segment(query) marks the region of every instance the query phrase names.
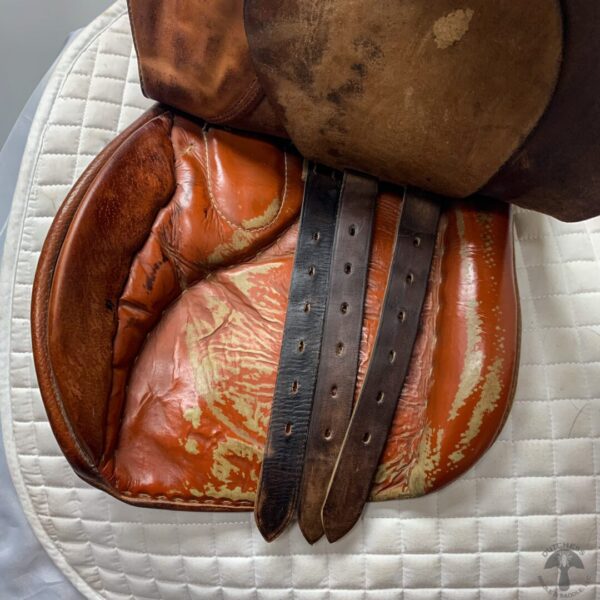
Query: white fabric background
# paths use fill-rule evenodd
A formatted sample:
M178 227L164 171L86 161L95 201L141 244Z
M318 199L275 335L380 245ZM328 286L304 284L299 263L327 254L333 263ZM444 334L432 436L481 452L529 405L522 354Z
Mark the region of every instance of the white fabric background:
M64 576L52 561L33 532L24 514L11 479L5 455L4 444L0 443L0 598L36 600L73 600L80 599L81 595ZM32 122L52 69L39 83L20 115L0 152L0 240L0 260L3 253L6 229L23 154Z
M29 317L31 286L38 254L54 213L75 179L101 148L150 104L141 96L124 2L120 0L84 32L65 53L51 79L34 121L14 200L1 279L1 298L10 304L0 323L0 396L4 440L11 474L26 514L43 546L76 587L89 598L198 598L399 599L528 599L548 597L537 578L555 582L556 571L544 571L543 549L558 542L577 544L583 551L584 570L571 569L570 574L581 599L600 598L598 580L598 543L600 490L600 219L569 225L527 211L516 211L517 259L523 319L521 368L515 406L499 440L470 473L439 493L418 500L370 505L359 525L345 538L332 546L323 541L309 548L295 526L272 545L262 541L249 514L178 513L129 507L84 484L74 475L56 445L41 402L32 360Z

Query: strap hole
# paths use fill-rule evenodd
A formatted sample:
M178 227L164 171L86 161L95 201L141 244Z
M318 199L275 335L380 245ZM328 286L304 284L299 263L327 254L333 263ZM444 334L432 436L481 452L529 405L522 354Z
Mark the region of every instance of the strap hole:
M350 274L352 271L352 264L350 263L346 263L344 266L344 273L346 274Z
M297 393L299 388L299 384L297 380L294 380L292 384L291 389L292 393Z
M285 426L285 434L286 436L290 436L292 433L293 426L292 423L288 422Z
M336 397L338 393L338 389L337 385L333 385L330 390L330 393L331 397Z
M332 439L332 430L329 428L327 428L324 433L324 438L329 441L330 440Z
M347 314L349 307L348 303L347 302L343 302L340 307L340 309L343 314Z
M351 236L355 236L357 231L356 225L352 224L349 228L349 235Z
M308 270L308 275L312 277L313 276L314 276L316 272L316 268L313 264L313 266L310 266Z
M308 302L306 302L303 307L303 312L307 313L310 312L311 306L312 305Z
M299 352L303 352L305 348L305 344L304 340L300 340L298 344L298 350Z
M400 310L398 314L398 318L400 322L404 322L406 319L406 313L404 310Z
M371 439L371 435L368 431L367 433L365 433L362 440L364 445L368 445L370 443Z
M413 246L418 248L421 244L421 239L419 236L415 236L413 239Z
M338 342L338 343L336 346L336 354L337 356L341 356L343 354L345 347L343 343L344 342Z
M410 285L411 284L414 282L414 274L411 272L407 274L406 279L406 283Z
M314 241L318 241L320 238L320 232L318 231L316 231L312 234L312 238Z
M394 350L390 350L388 357L390 364L392 364L395 362L396 358L396 353Z
M377 395L376 400L377 404L382 404L384 399L385 394L384 393L383 391L379 391Z

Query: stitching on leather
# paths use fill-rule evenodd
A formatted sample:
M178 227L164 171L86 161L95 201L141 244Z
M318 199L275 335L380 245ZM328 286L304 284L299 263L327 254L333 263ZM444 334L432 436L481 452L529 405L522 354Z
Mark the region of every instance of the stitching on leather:
M250 84L246 90L231 107L221 113L220 118L229 120L238 116L245 110L250 103L257 100L257 94L259 90L258 80L255 78Z
M503 518L511 517L509 518L514 518L516 513L511 515L507 515ZM547 517L550 518L555 518L551 515L543 514L541 516ZM88 519L83 518L83 520L84 522L88 520ZM516 519L518 524L519 520L519 519ZM248 521L243 521L243 523L246 523ZM560 516L566 516L562 514L561 514ZM525 515L526 518L529 515ZM547 402L547 400L545 400L543 401ZM214 525L214 522L211 524ZM54 517L50 517L48 518L52 518ZM286 556L288 555L284 555L282 556ZM66 184L64 185L69 185L67 184ZM572 327L570 326L569 326L570 328ZM569 516L567 515L566 515L567 517ZM523 516L520 517L523 518ZM368 517L366 518L371 518L369 517ZM450 518L448 517L447 517L445 518ZM94 542L93 542L94 544L96 543ZM124 551L127 552L127 550ZM389 555L394 555L392 554L391 554Z
M284 178L283 193L277 213L269 223L260 227L254 228L244 228L242 225L234 223L224 214L219 206L213 193L212 185L209 150L209 143L207 131L203 129L202 133L205 147L206 175L206 186L210 201L212 206L217 213L231 228L252 233L257 233L271 228L280 216L287 198L288 188L288 159L286 151L282 151L284 155Z
M227 122L237 118L241 117L251 104L259 100L261 88L260 87L257 79L255 78L251 83L243 94L238 99L235 103L217 115L207 118L207 120L217 123Z

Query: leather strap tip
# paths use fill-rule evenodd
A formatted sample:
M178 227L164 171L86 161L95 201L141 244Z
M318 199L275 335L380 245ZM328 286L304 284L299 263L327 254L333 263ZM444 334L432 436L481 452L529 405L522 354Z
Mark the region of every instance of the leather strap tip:
M305 539L309 544L313 545L321 539L324 535L324 531L321 523L317 522L313 519L303 519L300 514L299 521L299 526L302 534Z
M338 523L332 522L324 522L324 532L325 536L329 543L333 543L337 541L343 537L350 532L353 528L357 521L353 521L352 523L347 522L343 523L339 522Z
M255 511L255 522L259 531L266 542L271 542L278 538L286 529L291 519L287 517L282 521L274 523L272 520L266 520L262 518L262 516Z
M336 542L350 532L359 520L362 514L363 503L355 506L360 506L360 511L352 510L350 506L345 505L333 504L329 499L323 505L321 518L324 532L326 539L331 543Z

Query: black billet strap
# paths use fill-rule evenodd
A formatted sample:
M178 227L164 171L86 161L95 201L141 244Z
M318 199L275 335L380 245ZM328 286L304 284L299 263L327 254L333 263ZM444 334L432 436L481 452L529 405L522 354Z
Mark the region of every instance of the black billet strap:
M373 479L383 451L409 367L418 330L435 247L440 210L440 200L423 193L406 190L398 226L396 241L376 339L364 384L350 421L322 511L322 522L328 540L333 542L345 535L358 520L369 495Z
M331 259L341 184L340 173L310 164L306 183L290 289L277 378L255 509L255 517L258 528L265 539L271 541L281 533L294 515L300 486L320 352L329 283Z
M307 541L314 544L323 534L321 511L337 458L352 411L357 373L372 234L378 189L377 180L347 172L344 176L332 258L329 294L323 331L320 360L314 399L299 502L299 525Z

